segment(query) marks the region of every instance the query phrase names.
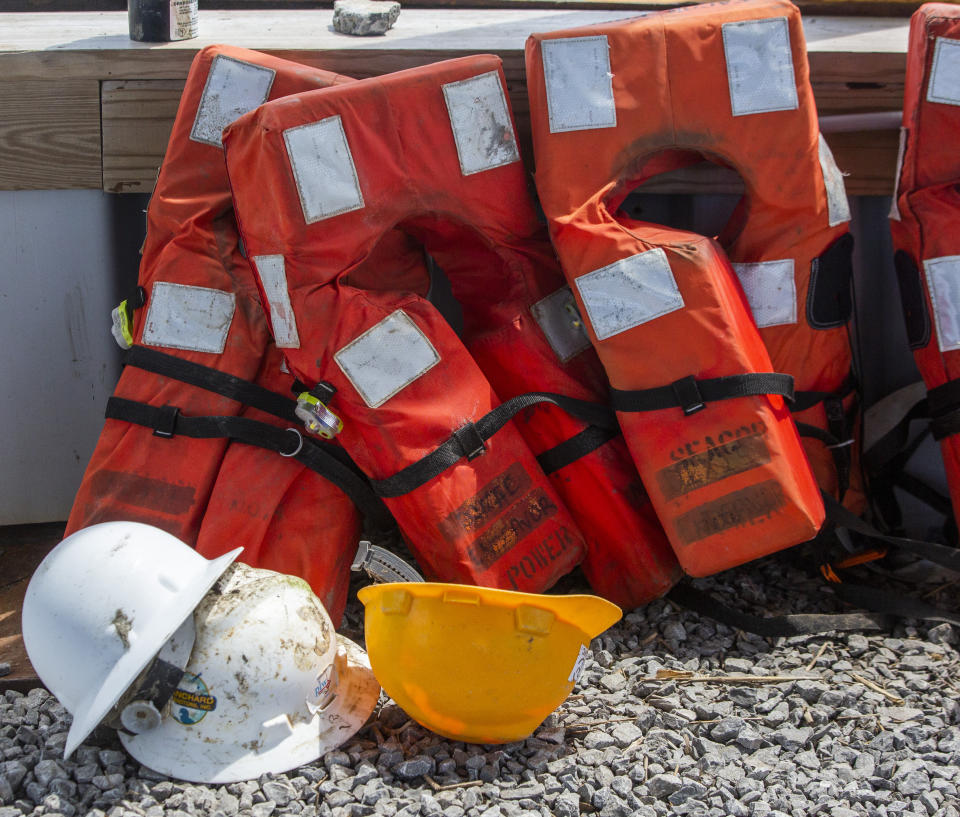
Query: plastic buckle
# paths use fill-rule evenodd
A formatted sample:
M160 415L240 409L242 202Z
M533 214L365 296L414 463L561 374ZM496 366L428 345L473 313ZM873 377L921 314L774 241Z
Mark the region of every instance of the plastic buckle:
M138 286L131 297L128 300L130 307L134 310L142 308L146 303L147 297L147 293L145 288L141 286Z
M824 400L824 407L826 416L829 421L837 423L846 421L844 406L841 399L833 397L829 397Z
M152 435L164 438L173 438L179 414L179 407L166 405L158 409L158 421Z
M453 436L460 447L462 454L467 457L468 461L475 459L486 452L485 442L473 422L453 431Z
M706 404L703 399L696 381L695 377L691 375L676 381L671 384L675 396L686 417L706 408Z

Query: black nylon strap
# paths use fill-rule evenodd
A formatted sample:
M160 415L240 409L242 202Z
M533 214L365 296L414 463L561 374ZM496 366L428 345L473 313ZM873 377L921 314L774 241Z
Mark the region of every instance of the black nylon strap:
M839 598L851 604L879 613L904 618L946 622L960 626L960 614L938 608L918 599L892 592L887 589L844 583L835 586L834 591Z
M888 535L883 533L848 510L828 494L822 493L827 513L827 519L836 526L846 528L873 539L888 543L934 563L952 570L960 571L960 549L935 543Z
M836 392L817 391L811 390L796 392L794 401L791 406L791 412L798 413L804 411L830 398L836 398L842 401L856 389L856 381L851 373L844 381Z
M215 369L141 346L134 346L124 355L123 364L177 380L221 395L291 422L300 424L294 413L296 402L290 398L253 383Z
M960 407L942 415L933 417L930 422L930 430L935 440L939 441L953 435L960 433Z
M547 392L533 392L516 396L505 402L472 424L468 437L470 444L464 447L463 436L459 430L433 451L390 477L371 482L374 491L379 497L389 498L401 496L414 490L435 477L470 453L479 456L474 447L478 439L485 443L514 416L522 410L544 403L555 405L577 418L605 429L619 431L619 427L612 411L606 406Z
M927 400L932 417L937 417L960 408L960 379L954 379L927 391Z
M741 397L774 394L781 395L789 401L794 400L794 381L791 375L776 373L749 373L699 380L684 378L666 386L640 390L627 390L611 389L611 404L617 412L651 411L679 407L689 414L712 402ZM696 390L696 397L692 390L694 386Z
M871 445L870 449L863 452L861 456L864 467L873 472L877 472L889 465L899 468L903 467L913 454L923 437L919 435L912 445L908 445L910 423L917 419L929 418L929 404L925 398L914 404L890 430ZM901 458L901 454L909 450L909 455Z
M938 441L955 434L960 433L960 379L953 379L927 392L927 401L931 418L930 428L934 438Z
M248 418L235 416L188 417L177 412L172 435L203 439L225 438L266 449L291 457L336 485L350 498L364 517L378 530L386 530L395 526L392 516L345 453L335 446L317 441L305 436L296 428L286 429ZM156 407L112 396L107 403L106 415L107 419L116 419L155 429L159 423L167 422L170 415L167 407Z
M922 480L901 470L894 481L894 485L924 503L943 516L949 516L952 512L952 504L950 498L944 495Z
M829 447L837 445L841 442L828 432L816 426L799 422L795 422L799 435L806 437L817 439Z
M700 591L684 583L675 586L665 597L671 601L734 628L767 637L771 637L816 634L833 631L864 630L868 631L888 629L892 623L887 616L869 613L809 614L795 614L765 617L748 614L725 605L709 594Z
M536 459L546 475L552 474L595 450L610 440L619 435L619 431L590 425L578 434L538 455Z

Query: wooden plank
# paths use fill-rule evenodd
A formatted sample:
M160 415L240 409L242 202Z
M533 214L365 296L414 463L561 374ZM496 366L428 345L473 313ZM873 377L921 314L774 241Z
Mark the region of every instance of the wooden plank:
M101 186L99 85L96 81L64 79L56 83L42 81L0 82L0 173L0 190L97 188Z
M153 187L162 156L165 150L184 84L178 80L103 81L101 88L103 147L103 189L107 192L149 192Z
M151 192L173 122L183 83L178 81L103 82L103 189L108 192ZM827 138L840 168L847 174L846 184L849 195L887 195L891 192L898 145L897 130L829 134ZM649 192L674 192L733 193L742 190L739 178L720 168L707 165L664 175L649 184ZM521 150L528 163L532 166L532 149L525 82L514 75L514 82L508 83ZM821 113L849 112L857 109L831 101ZM864 103L860 110L878 110L877 106ZM848 89L847 93L855 97L856 93Z
M840 169L847 176L845 183L849 195L892 195L899 144L899 131L891 131L835 133L825 135Z
M331 32L331 10L317 9L285 12L240 11L201 11L200 39L153 46L128 40L125 14L113 12L78 14L8 14L0 38L0 88L48 78L56 89L64 88L63 76L103 81L103 173L96 181L87 166L86 184L112 191L147 191L152 189L158 163L167 139L181 83L197 50L212 42L229 42L359 78L368 77L470 53L493 53L501 56L518 123L521 146L530 157L523 47L532 31L554 30L629 17L634 12L519 9L491 10L405 8L396 27L383 37L351 38ZM821 114L892 110L901 107L908 24L906 20L815 16L804 19L814 91ZM894 164L869 167L861 159L849 180L851 193L878 190L881 176L892 176ZM851 150L851 165L858 148L844 144L837 159L843 164L844 150ZM863 153L885 159L890 151L882 147ZM874 135L860 134L860 146L874 146ZM8 158L8 163L22 173L21 162ZM48 87L42 91L49 96L59 92ZM60 186L63 182L50 180L48 186ZM0 188L10 185L0 176ZM60 174L67 163L58 162Z
M8 526L0 528L0 576L4 577L0 583L0 661L10 664L11 672L0 677L0 690L15 689L22 691L41 685L29 660L23 643L21 617L24 596L31 576L46 554L61 540L65 526L63 522L38 525Z
M361 66L368 60L376 64L365 75L392 70L393 65L418 56L440 59L476 53L510 54L522 58L525 40L531 32L558 30L634 16L635 11L607 11L511 9L404 9L395 27L381 37L349 37L332 31L332 11L324 8L286 12L200 10L199 38L159 46L129 41L125 14L119 12L43 14L13 13L4 16L5 25L0 32L0 75L4 80L50 78L139 79L183 79L195 52L209 44L225 42L294 58L305 53L321 58L329 69L348 72L349 64ZM908 21L904 19L812 16L803 21L810 54L857 54L857 60L844 65L868 74L889 55L899 55L900 66L906 49ZM829 78L830 59L824 62L824 79ZM838 81L847 79L842 73L833 75Z
M466 0L404 0L403 8L422 8L433 9L448 8L501 9L524 8L547 9L614 9L657 10L707 2L712 0ZM802 12L839 15L908 16L921 4L915 0L794 0ZM125 10L125 0L0 0L0 12L43 12L108 11ZM243 10L264 9L281 10L318 8L317 0L203 0L204 9L228 9Z

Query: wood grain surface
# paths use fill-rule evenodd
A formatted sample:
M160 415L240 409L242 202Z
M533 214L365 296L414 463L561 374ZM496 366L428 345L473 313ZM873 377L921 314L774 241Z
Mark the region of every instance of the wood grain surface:
M0 188L11 190L42 188L70 189L101 187L100 105L98 81L90 79L78 80L62 80L57 83L40 80L27 80L14 83L0 81Z
M495 53L502 58L521 143L529 162L530 149L523 48L531 32L557 30L633 16L637 11L613 3L608 10L515 7L501 9L405 8L396 26L383 37L350 37L333 32L331 9L200 11L200 38L158 45L132 42L127 36L125 12L6 14L0 36L0 99L12 113L0 121L0 189L92 187L114 192L150 192L175 113L179 92L194 54L205 45L221 42L252 48L358 78L362 78L468 54ZM897 110L902 104L908 20L894 17L853 17L808 15L804 20L813 89L821 115ZM895 130L828 135L851 194L884 194L891 190L896 154ZM688 175L658 180L661 190L729 191L729 184L714 172L703 188Z

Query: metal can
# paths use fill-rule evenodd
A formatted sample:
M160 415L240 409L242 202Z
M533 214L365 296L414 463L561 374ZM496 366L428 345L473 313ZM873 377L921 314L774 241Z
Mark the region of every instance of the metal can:
M198 33L198 0L128 0L128 13L129 35L132 40L144 42L167 42L195 38Z

